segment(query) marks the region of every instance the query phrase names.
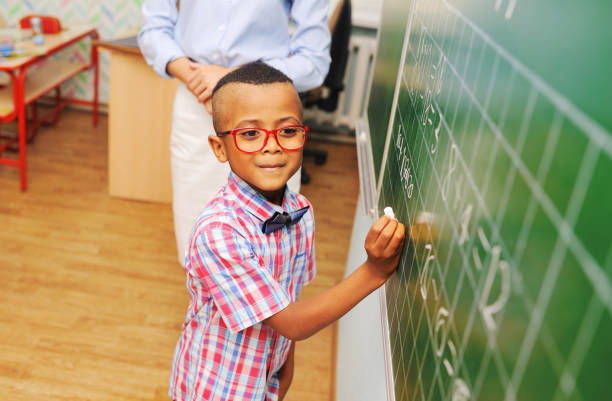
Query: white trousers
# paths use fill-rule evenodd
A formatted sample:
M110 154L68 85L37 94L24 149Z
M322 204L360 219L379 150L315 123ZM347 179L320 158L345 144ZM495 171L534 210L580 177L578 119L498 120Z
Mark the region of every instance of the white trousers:
M174 225L179 263L184 266L186 249L193 226L200 212L213 198L222 186L226 184L230 169L228 163L221 163L217 160L208 143L208 136L215 133L212 122L212 117L206 110L203 104L199 103L184 84L180 83L177 88L173 109L172 131L170 140ZM289 188L293 191L298 192L300 188L300 169L288 182Z

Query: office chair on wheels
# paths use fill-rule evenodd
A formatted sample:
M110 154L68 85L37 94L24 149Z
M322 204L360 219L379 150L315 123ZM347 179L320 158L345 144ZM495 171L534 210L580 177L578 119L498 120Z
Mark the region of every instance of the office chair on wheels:
M349 53L349 43L351 32L351 4L350 0L339 0L330 21L331 42L330 51L331 61L328 73L321 87L317 88L305 93L301 94L302 101L304 108L310 108L314 107L327 112L332 112L336 110L338 106L339 93L344 89L344 79ZM305 147L303 153L304 157L314 157L315 164L321 165L326 162L328 154L327 150L315 149ZM307 184L310 182L310 177L303 165L301 175L301 184Z

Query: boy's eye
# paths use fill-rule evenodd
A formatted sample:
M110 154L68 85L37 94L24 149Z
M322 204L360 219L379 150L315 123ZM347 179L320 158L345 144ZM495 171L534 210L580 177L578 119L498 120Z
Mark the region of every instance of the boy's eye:
M237 135L238 135L243 139L250 139L248 140L257 139L260 135L261 137L261 132L257 130L253 129L248 129L250 130L243 130L238 132Z
M299 130L298 128L294 127L286 127L288 128L284 128L280 129L279 133L284 136L293 136L297 134Z

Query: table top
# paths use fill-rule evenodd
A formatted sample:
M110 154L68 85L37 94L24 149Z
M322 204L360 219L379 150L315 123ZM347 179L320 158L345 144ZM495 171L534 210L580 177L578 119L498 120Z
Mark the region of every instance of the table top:
M139 48L136 35L132 35L134 36L130 36L108 41L95 41L96 45L102 48L136 54L141 54L140 48Z
M0 59L0 71L7 71L16 70L32 63L38 59L53 53L85 37L96 33L96 27L92 25L84 25L80 26L70 26L65 28L60 32L56 34L44 34L44 44L39 46L34 44L31 40L20 42L18 46L27 50L29 54L19 57L13 57Z

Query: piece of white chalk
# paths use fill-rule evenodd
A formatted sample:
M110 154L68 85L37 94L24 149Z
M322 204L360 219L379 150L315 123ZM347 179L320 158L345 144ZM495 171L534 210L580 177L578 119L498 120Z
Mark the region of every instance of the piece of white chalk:
M384 210L384 215L393 219L397 219L396 218L394 214L393 209L390 207L385 207Z

